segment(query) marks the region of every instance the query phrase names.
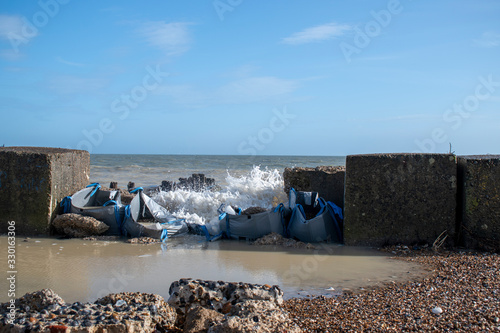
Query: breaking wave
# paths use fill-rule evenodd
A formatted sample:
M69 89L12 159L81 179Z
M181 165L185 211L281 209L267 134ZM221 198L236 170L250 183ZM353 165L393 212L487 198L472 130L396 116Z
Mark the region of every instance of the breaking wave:
M262 170L259 166L254 166L251 171L240 176L233 176L227 170L226 183L220 190L207 190L200 192L188 190L179 190L155 193L152 197L155 201L164 206L178 218L184 218L188 221L207 226L211 234L218 234L218 214L217 210L221 204L236 206L244 209L256 206L269 209L279 204L287 202L287 197L283 190L283 178L281 172L276 169L270 169L266 168Z

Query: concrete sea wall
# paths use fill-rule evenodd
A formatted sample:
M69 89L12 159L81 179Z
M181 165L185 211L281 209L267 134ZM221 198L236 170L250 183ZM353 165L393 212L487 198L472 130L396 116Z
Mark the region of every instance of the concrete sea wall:
M287 195L292 187L299 191L316 192L327 201L331 201L341 208L344 208L344 193L345 167L339 166L320 166L315 168L306 168L302 167L292 168L285 168L283 178L284 176L284 189Z
M448 244L452 244L454 237L456 220L457 170L455 156L447 154L375 154L371 155L357 155L347 156L346 167L344 238L346 245L359 245L380 246L402 243L406 244L431 243L442 233L446 231Z
M0 233L7 232L7 221L16 221L16 234L21 235L27 235L48 234L50 222L57 214L60 201L66 196L70 195L88 184L90 169L90 154L86 151L55 148L29 147L0 147Z
M500 155L485 155L481 156L458 156L458 167L459 189L461 196L459 204L460 208L458 215L458 242L469 248L476 248L484 250L500 250Z
M344 183L333 176L325 175L328 167L286 169L284 173L285 191L292 187L302 191L316 191L327 200L332 201L344 208L344 240L346 245L380 246L396 244L425 244L432 245L441 234L447 237L444 244L491 251L500 251L500 155L464 156L457 156L449 154L370 154L346 156L346 169L336 171L338 177L341 172L346 177ZM339 195L344 205L339 205Z

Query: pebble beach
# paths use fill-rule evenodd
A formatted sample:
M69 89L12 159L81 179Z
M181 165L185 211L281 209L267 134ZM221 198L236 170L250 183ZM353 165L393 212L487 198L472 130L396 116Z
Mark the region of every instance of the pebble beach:
M292 299L284 302L284 309L289 312L291 319L305 332L500 332L500 259L498 254L460 251L445 251L436 253L431 250L412 251L398 249L390 249L395 255L397 260L407 260L417 262L429 268L429 274L421 279L414 281L399 283L393 283L377 289L345 294L337 298L320 297L311 299Z

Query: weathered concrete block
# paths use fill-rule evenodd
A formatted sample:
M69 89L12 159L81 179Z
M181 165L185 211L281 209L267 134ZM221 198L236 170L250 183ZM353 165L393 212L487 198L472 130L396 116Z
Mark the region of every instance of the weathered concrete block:
M284 189L287 194L292 187L299 191L311 191L318 192L320 197L324 198L326 201L330 201L334 203L339 207L344 208L344 196L345 166L319 166L315 168L306 168L302 167L290 168L285 168L283 176L284 178Z
M500 250L500 155L485 155L481 156L458 156L458 166L459 192L461 195L461 210L459 215L460 223L460 240L465 247L486 250Z
M381 246L401 243L408 244L427 243L431 245L442 232L447 230L447 243L452 244L454 239L456 219L457 171L456 156L448 154L374 154L372 155L354 155L346 157L346 180L344 220L344 239L346 245Z
M90 154L86 151L55 148L31 147L0 147L0 233L5 233L7 229L7 221L16 221L16 234L23 235L48 234L50 223L57 213L60 201L66 196L70 195L88 184L90 168Z

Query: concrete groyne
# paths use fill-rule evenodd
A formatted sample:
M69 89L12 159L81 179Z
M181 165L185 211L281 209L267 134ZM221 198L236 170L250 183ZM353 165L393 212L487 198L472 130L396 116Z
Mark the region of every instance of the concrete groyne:
M500 250L500 155L485 155L481 156L458 156L458 173L459 185L458 189L459 195L457 222L457 242L469 248L488 249L493 249Z
M7 233L8 221L15 221L16 235L48 235L50 223L56 216L60 201L65 197L88 185L90 169L90 154L86 151L55 148L29 147L0 147L0 233Z
M399 244L414 245L433 244L438 238L451 246L462 246L473 249L500 251L500 155L457 156L450 154L368 154L346 156L345 179L343 189L339 188L339 180L330 180L324 176L323 166L313 169L295 168L284 172L285 185L289 187L296 187L300 190L326 193L331 190L344 193L344 239L346 245L382 246ZM316 186L303 186L312 183Z
M345 166L319 166L315 168L298 167L294 168L285 168L283 175L284 181L284 190L287 195L292 187L299 191L312 192L310 191L318 192L319 196L334 203L339 207L344 208Z
M284 172L285 192L292 186L300 191L317 191L319 195L344 209L344 239L346 245L381 246L399 244L433 244L438 238L445 239L446 245L500 251L500 155L460 156L449 154L370 154L346 156L346 167L287 168ZM7 233L9 221L15 221L17 235L46 235L50 233L50 224L59 210L59 204L65 196L71 195L89 183L90 155L87 151L52 148L24 147L1 147L0 152L0 233Z
M346 245L359 245L380 246L400 243L409 244L431 243L446 230L448 244L452 244L455 232L457 184L457 169L455 155L427 154L375 154L373 155L354 155L346 157L346 169L344 237Z

